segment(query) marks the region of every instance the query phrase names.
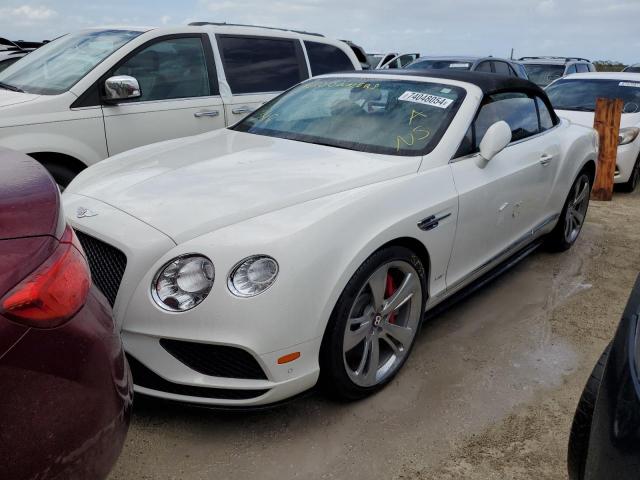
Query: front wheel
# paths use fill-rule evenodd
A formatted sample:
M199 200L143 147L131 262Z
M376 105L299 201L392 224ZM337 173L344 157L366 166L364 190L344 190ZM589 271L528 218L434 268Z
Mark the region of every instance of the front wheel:
M424 266L418 257L410 250L403 247L395 246L382 249L372 255L356 272L348 283L336 304L323 339L320 358L321 368L321 383L332 395L345 400L357 400L378 391L391 380L402 367L411 350L423 316L426 293L426 278Z
M625 192L631 193L634 192L637 186L640 181L640 156L639 156L634 166L628 181L621 185L621 189Z
M582 229L586 216L589 204L591 189L591 179L587 173L581 171L571 188L556 226L547 239L547 244L552 250L559 251L566 251L575 243Z

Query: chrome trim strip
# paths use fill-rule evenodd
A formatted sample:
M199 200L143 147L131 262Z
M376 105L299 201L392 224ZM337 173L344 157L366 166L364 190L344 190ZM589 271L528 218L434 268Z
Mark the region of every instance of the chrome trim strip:
M560 214L553 214L512 243L502 251L472 271L466 276L447 288L442 292L436 296L428 299L426 309L431 308L438 304L457 292L465 286L477 279L485 273L498 265L538 238L543 234L548 232L548 227L560 218Z

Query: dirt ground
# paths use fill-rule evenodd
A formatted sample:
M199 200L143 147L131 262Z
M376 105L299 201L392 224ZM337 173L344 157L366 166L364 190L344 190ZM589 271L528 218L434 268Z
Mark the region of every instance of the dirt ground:
M258 413L222 413L138 399L125 449L109 480L158 479L253 479L269 480L306 479L566 479L565 457L568 434L576 403L593 365L614 333L631 288L640 269L640 194L616 194L612 203L592 203L581 238L572 250L561 255L537 252L497 280L426 324L407 364L391 385L374 397L354 404L337 404L315 394L275 410Z

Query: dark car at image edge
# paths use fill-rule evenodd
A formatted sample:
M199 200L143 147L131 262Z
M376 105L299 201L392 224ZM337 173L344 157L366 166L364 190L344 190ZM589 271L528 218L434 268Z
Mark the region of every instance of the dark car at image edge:
M111 308L102 294L92 286L88 264L74 232L65 222L58 188L44 168L26 155L0 148L0 309L0 457L0 479L77 480L100 480L106 478L120 453L128 428L132 399L132 385L119 334L113 322Z
M634 480L640 478L640 286L640 275L632 291L613 341L605 350L589 378L579 402L575 415L570 436L568 455L569 479L574 480Z

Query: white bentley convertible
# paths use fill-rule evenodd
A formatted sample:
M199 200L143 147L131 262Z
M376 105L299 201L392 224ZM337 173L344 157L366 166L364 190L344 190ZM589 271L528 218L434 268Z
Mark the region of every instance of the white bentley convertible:
M305 391L320 382L341 398L357 399L386 385L406 362L426 311L490 274L514 256L521 256L543 240L555 250L566 250L577 240L586 214L595 168L597 137L593 130L558 119L543 91L528 81L478 73L440 73L414 71L347 74L319 77L296 86L229 129L143 147L112 158L82 172L64 193L65 209L89 258L94 281L111 302L122 332L137 392L164 398L211 405L254 406L273 403Z

